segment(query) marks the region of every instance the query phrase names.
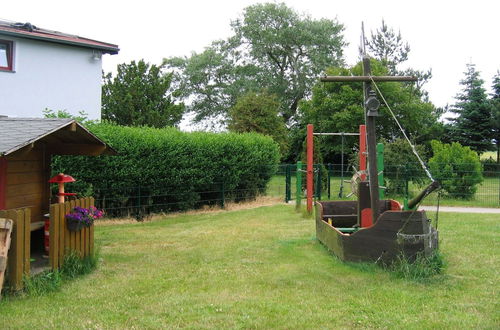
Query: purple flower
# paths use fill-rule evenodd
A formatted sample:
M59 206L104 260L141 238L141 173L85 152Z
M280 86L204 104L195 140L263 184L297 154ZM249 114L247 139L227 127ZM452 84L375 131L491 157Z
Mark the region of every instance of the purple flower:
M93 224L94 220L101 218L104 214L103 210L99 210L92 205L89 209L77 206L73 208L72 212L64 216L69 221L77 222L81 223L89 228Z

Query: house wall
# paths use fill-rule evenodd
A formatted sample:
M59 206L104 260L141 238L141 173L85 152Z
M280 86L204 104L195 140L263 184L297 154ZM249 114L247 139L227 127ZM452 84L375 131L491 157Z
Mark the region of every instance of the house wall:
M101 81L102 59L93 59L93 53L91 49L33 40L1 36L1 39L14 41L14 72L0 72L0 115L6 115L10 117L43 117L43 109L48 108L54 110L65 110L75 115L80 111L85 111L90 119L100 119L101 97Z
M5 192L4 209L13 209L23 207L29 207L31 210L31 222L43 221L43 214L48 213L50 201L49 191L50 159L48 155L42 150L34 149L28 152L5 157L6 161L6 169L3 174L6 176L5 185Z

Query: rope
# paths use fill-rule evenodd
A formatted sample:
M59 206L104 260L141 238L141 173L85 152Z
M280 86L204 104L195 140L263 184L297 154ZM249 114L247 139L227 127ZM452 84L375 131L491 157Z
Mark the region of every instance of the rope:
M415 146L413 145L393 112L382 93L373 79L371 75L370 78L375 87L377 91L381 97L393 118L409 144L411 147L413 152L419 161L423 169L426 174L433 182L435 181L430 172L425 165L425 164L421 158L416 150Z

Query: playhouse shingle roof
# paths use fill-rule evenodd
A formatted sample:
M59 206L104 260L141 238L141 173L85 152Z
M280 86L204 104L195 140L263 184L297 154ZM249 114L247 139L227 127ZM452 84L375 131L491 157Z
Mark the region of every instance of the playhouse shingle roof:
M74 120L69 118L18 118L0 117L0 156L10 154L24 147L75 123L79 128L78 138L85 143L105 146L106 144ZM112 154L116 153L113 149L108 147Z

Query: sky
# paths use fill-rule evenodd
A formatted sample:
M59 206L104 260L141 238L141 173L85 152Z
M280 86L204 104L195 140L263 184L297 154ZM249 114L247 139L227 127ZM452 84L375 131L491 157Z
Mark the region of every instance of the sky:
M432 69L433 77L425 87L432 102L439 107L455 103L454 97L461 90L459 83L463 78L467 63L474 63L485 83L485 87L490 90L492 78L500 68L500 44L497 40L498 20L500 1L489 0L461 1L436 0L404 1L381 0L377 1L300 0L284 0L286 4L300 13L306 14L316 19L322 18L335 19L345 26L344 36L349 45L345 50L345 59L348 64L354 64L357 60L362 21L367 35L380 27L383 18L389 27L401 32L403 39L409 43L411 50L406 66L421 70ZM117 64L142 59L158 65L165 57L178 56L188 56L193 52L200 52L214 40L226 38L231 35L230 22L241 16L244 8L250 5L266 1L236 0L219 0L201 1L187 0L177 1L163 0L119 1L113 0L59 1L20 0L1 3L0 19L31 23L39 27L77 35L119 45L120 51L118 55L107 55L103 57L103 68L106 72L115 70Z

